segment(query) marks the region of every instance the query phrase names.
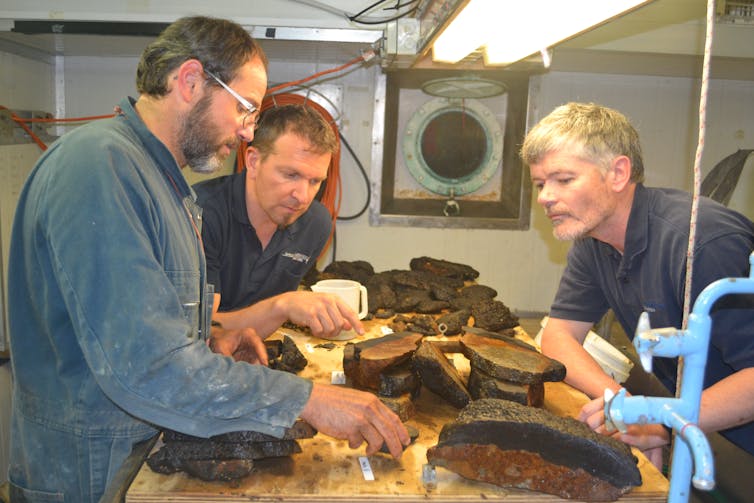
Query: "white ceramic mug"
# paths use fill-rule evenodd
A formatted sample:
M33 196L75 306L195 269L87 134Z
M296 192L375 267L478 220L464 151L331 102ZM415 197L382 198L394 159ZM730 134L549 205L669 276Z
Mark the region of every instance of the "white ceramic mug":
M337 295L346 302L351 309L358 314L358 319L362 319L368 314L368 300L367 289L357 281L342 279L329 279L322 280L311 286L311 291L333 294Z

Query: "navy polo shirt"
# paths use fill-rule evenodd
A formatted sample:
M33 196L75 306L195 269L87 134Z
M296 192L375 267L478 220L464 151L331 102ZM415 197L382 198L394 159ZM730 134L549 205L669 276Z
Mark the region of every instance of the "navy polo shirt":
M292 224L283 230L277 230L264 251L254 228L248 220L245 198L246 170L242 172L204 181L193 186L197 196L197 202L203 209L202 237L207 261L207 279L221 296L220 311L229 311L239 309L284 292L296 290L302 278L315 263L328 239L332 226L331 215L321 203L314 201L306 212Z
M647 188L640 184L636 188L628 225L623 256L610 245L592 238L576 239L568 255L567 264L550 312L551 317L595 323L611 308L626 332L632 339L640 313L648 311L652 328L681 327L682 319L691 200L690 194L672 189ZM754 248L754 225L746 217L707 198L700 198L696 235L695 260L693 272L692 302L707 285L721 278L750 276L749 256ZM723 296L712 309L712 330L704 383L706 388L739 370L754 366L754 294ZM677 359L654 358L652 370L671 392L675 390ZM754 423L720 432L730 440L754 455Z

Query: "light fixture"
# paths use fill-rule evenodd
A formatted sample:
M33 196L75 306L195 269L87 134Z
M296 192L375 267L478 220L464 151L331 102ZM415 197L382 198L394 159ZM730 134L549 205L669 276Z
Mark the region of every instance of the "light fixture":
M433 60L439 62L456 63L471 53L482 48L486 65L507 65L538 52L654 0L536 0L532 2L517 0L470 0L433 43Z

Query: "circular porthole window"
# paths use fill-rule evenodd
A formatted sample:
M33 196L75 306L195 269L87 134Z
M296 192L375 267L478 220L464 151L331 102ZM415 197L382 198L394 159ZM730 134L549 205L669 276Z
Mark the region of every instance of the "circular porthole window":
M415 112L407 123L403 140L403 156L406 167L416 181L432 193L448 196L457 196L474 192L490 180L500 165L502 154L502 130L493 113L482 103L474 99L436 98L426 103Z

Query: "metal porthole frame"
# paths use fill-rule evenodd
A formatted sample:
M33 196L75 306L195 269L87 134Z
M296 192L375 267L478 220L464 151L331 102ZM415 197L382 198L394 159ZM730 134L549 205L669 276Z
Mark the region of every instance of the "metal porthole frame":
M503 132L493 112L478 100L453 98L435 98L422 105L407 122L402 142L403 148L403 158L405 165L414 179L425 188L434 193L447 196L458 196L474 192L490 180L500 166L503 150ZM428 166L421 152L421 141L428 124L437 117L450 112L463 112L477 120L485 133L486 145L486 154L479 166L472 172L460 178L449 178L441 176Z

